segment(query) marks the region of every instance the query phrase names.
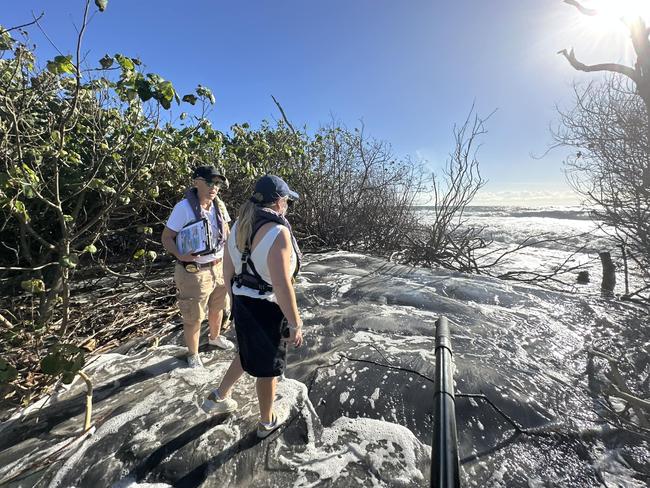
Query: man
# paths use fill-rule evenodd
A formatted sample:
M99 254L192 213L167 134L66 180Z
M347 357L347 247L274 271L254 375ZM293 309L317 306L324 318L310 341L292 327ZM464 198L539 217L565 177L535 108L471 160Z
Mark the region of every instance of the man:
M185 341L188 349L188 365L193 368L203 366L198 353L200 326L205 317L206 307L208 311L209 333L208 344L230 351L235 347L232 342L220 335L223 312L226 307L227 295L223 277L223 263L224 244L228 234L230 218L223 202L217 197L220 187L229 185L227 179L214 166L198 166L193 173L193 187L185 191L185 198L175 205L162 234L162 243L165 249L177 259L174 275L179 306L183 320ZM182 254L177 247L176 236L183 227L202 218L208 219L212 248L205 254L197 255L192 253Z

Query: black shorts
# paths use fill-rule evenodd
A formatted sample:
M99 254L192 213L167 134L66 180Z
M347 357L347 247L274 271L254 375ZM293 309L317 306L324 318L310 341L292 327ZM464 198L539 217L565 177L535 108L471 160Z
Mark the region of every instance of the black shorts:
M284 317L278 305L267 300L238 295L233 295L232 312L239 349L239 353L243 369L253 377L270 377L279 376L285 372L287 343L281 339Z

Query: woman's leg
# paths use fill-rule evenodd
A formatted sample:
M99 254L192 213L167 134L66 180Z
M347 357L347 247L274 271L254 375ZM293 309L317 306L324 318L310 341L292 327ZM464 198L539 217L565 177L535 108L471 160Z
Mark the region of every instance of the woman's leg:
M277 381L277 377L261 377L256 379L256 389L258 397L261 421L265 423L270 423L272 420L273 405L275 397L275 392Z
M220 397L224 398L230 395L230 391L233 386L238 380L242 375L244 371L241 362L239 354L237 354L231 363L222 380L218 388Z

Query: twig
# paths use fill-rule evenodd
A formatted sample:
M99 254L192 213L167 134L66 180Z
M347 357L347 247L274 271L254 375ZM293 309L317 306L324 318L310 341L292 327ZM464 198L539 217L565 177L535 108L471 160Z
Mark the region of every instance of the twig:
M42 12L39 16L32 21L24 24L9 28L5 29L0 29L0 35L4 34L5 33L24 28L38 23L39 20L44 16L44 12Z
M298 134L297 133L293 126L289 121L281 105L280 104L272 94L271 96L274 102L280 111L283 119L284 121L288 126L294 135Z

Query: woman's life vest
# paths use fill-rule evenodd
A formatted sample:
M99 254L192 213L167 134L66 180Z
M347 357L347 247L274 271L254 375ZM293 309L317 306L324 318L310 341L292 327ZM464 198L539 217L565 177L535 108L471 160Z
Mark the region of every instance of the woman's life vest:
M301 262L302 256L290 224L283 216L267 208L261 207L256 207L255 219L251 233L241 257L241 273L237 274L233 276L232 283L237 287L245 286L245 287L258 290L260 295L272 292L272 285L264 280L257 271L251 259L251 244L254 237L261 227L267 223L272 222L285 226L289 230L297 262L293 278L298 274Z

